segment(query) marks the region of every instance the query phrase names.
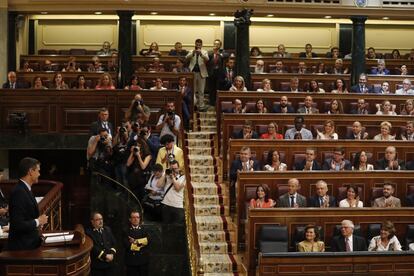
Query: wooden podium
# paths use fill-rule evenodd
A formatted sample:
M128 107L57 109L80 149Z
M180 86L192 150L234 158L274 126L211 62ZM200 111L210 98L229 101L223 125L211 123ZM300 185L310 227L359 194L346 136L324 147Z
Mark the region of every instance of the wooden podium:
M62 276L66 275L75 276L88 276L90 272L90 257L89 253L93 246L92 240L87 236L83 234L84 241L79 244L74 245L46 246L42 246L36 250L18 251L5 251L0 253L0 275L9 276L28 276L32 275L53 276Z

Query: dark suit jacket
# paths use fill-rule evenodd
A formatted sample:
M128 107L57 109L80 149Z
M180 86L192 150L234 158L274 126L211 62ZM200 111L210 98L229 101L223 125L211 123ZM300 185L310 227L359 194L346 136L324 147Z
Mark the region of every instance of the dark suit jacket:
M99 121L92 122L90 128L90 136L97 135L99 131L103 126L102 125L102 121L98 120ZM108 122L108 127L111 135L114 136L116 136L115 135L112 123L110 122Z
M383 158L376 162L375 169L378 170L385 170L388 166L388 161ZM397 161L399 165L401 170L405 170L405 164L403 160L397 159Z
M295 170L302 171L305 167L306 163L306 159L305 158L302 162L296 163L295 163L294 167L295 165ZM312 171L318 170L322 170L322 169L319 163L315 160L314 159L312 166Z
M222 50L219 53L217 60L217 69L215 69L214 57L214 53L211 49L211 51L208 51L208 55L209 59L206 65L209 77L217 77L222 81L224 80L224 63L225 59L229 56L229 54Z
M332 159L330 158L326 160L325 160L324 164L323 162L322 170L331 170L331 165ZM345 162L344 170L352 170L352 165L349 160L344 160Z
M280 104L277 104L273 106L272 112L275 113L281 113L281 108ZM295 113L295 112L294 108L290 105L287 105L287 113Z
M129 228L127 232L124 234L125 254L125 264L128 266L137 266L148 263L149 261L149 250L148 245L144 246L140 248L140 251L133 251L129 248L131 248L131 243L129 242L128 237L131 237L135 239L140 239L147 238L149 245L149 237L147 232L145 229L145 227L141 225L139 229Z
M4 208L8 206L8 202L3 193L1 189L0 190L0 208ZM0 217L0 226L6 226L9 222L9 217L7 213L5 216Z
M316 195L309 198L308 199L308 207L320 207L320 203L319 196ZM329 207L337 207L337 202L335 197L331 196L329 196Z
M306 52L302 52L299 54L299 58L306 58ZM316 53L312 52L311 55L312 53L312 58L314 58L318 57Z
M355 85L351 87L351 92L354 93L362 93L360 87L360 85L358 84ZM374 91L372 87L373 86L367 85L366 86L367 90L368 89L367 93L374 93Z
M91 228L86 229L85 234L91 238L93 242L93 247L90 253L91 263L91 268L102 269L109 268L113 266L114 262L106 262L105 259L107 254L114 254L115 258L116 248L116 242L114 237L110 228L104 225L102 233L101 235L98 231L95 231Z
M332 238L331 245L331 251L334 252L346 252L346 248L345 241L344 237L342 235L340 236L336 236ZM353 251L367 251L367 245L365 239L361 237L354 235L353 236Z
M37 248L40 246L41 242L35 220L39 217L38 205L34 197L25 184L25 183L20 180L14 188L10 196L9 203L10 225L10 230L8 238L8 250L28 250Z
M414 207L414 194L409 194L411 195L407 195L406 200L406 205L409 207Z
M278 207L291 207L290 204L290 197L288 193L286 193L279 197L277 208ZM296 203L300 206L298 207L306 207L307 202L306 201L306 197L303 196L297 193L296 199Z
M15 89L21 89L28 88L25 84L25 83L18 81L17 81L15 85ZM10 85L11 85L9 81L8 81L4 83L2 87L4 89L11 89Z
M374 74L375 75L379 74L378 69L379 68L375 68L371 69L371 70L370 74ZM384 71L384 73L382 74L379 75L390 75L390 71L389 70L385 68Z
M233 161L231 166L230 173L230 179L233 183L234 182L237 180L237 170L242 170L242 163L239 159ZM261 169L260 163L256 160L252 160L254 161L253 166L253 170L256 171L260 171Z
M240 132L235 132L232 134L232 138L237 139L243 139L243 130L238 131ZM250 139L259 139L259 138L258 134L254 131L252 131L252 138Z
M346 136L346 139L355 140L354 134L352 132ZM361 131L361 140L364 136L365 132L363 131Z
M297 110L297 114L298 113L306 114L306 109L303 105L303 107L301 107ZM311 110L312 114L319 113L319 110L317 108L313 107L311 107Z
M406 164L406 169L409 170L414 170L414 161L408 161Z

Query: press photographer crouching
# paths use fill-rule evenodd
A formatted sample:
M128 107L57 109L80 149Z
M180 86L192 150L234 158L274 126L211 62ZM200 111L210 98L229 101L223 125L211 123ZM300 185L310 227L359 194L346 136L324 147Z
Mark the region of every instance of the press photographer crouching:
M132 190L139 200L142 200L145 194L145 190L144 188L147 181L147 173L152 156L148 146L145 141L142 137L138 136L137 140L130 149L130 154L126 164L127 168L128 182L130 189Z
M162 209L162 219L163 223L168 224L175 223L180 224L184 224L184 187L186 183L185 175L181 175L179 164L176 160L170 160L170 168L165 170L165 187L164 185L165 192L164 197L162 201L163 206Z
M112 149L112 140L109 134L107 129L103 128L98 130L98 135L91 136L88 142L87 153L87 158L90 171L96 171L103 174L107 175L111 177L113 174Z
M161 211L162 207L161 202L163 199L165 192L164 187L165 189L165 183L166 179L163 167L159 164L155 164L152 168L152 173L145 187L146 193L142 202L143 207L147 213L151 215L154 220L161 220Z
M161 144L165 146L161 148L160 148L157 156L156 163L161 164L165 170L171 166L171 161L176 160L179 164L179 168L184 168L184 160L183 153L182 149L175 145L174 138L174 137L168 134L165 134L161 139Z

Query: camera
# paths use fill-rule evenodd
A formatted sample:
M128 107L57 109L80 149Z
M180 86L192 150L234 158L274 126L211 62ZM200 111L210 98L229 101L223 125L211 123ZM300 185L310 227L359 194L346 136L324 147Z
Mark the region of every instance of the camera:
M135 105L143 105L143 100L135 100Z
M168 116L173 117L175 116L175 112L173 111L168 111L167 114Z
M105 143L106 139L106 137L105 136L101 136L99 142L101 143Z
M122 134L126 133L127 131L126 127L123 127L123 126L119 128L119 132Z
M169 169L169 168L165 170L165 174L167 175L171 175L172 173L172 169Z
M141 137L145 137L148 133L148 131L142 130L141 129L140 135Z
M134 148L133 146L133 151L134 153L138 153L140 150L141 149L137 146L135 146Z
M133 125L134 128L139 128L140 126L138 122L134 122Z
M173 162L175 159L175 155L171 153L169 155L168 153L167 159L169 163Z

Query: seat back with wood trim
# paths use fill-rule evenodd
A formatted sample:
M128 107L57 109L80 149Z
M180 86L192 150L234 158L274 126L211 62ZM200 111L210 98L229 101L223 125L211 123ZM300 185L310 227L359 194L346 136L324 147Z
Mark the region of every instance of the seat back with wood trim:
M258 244L260 252L264 253L283 252L288 252L288 230L287 226L277 225L263 225L260 230Z

